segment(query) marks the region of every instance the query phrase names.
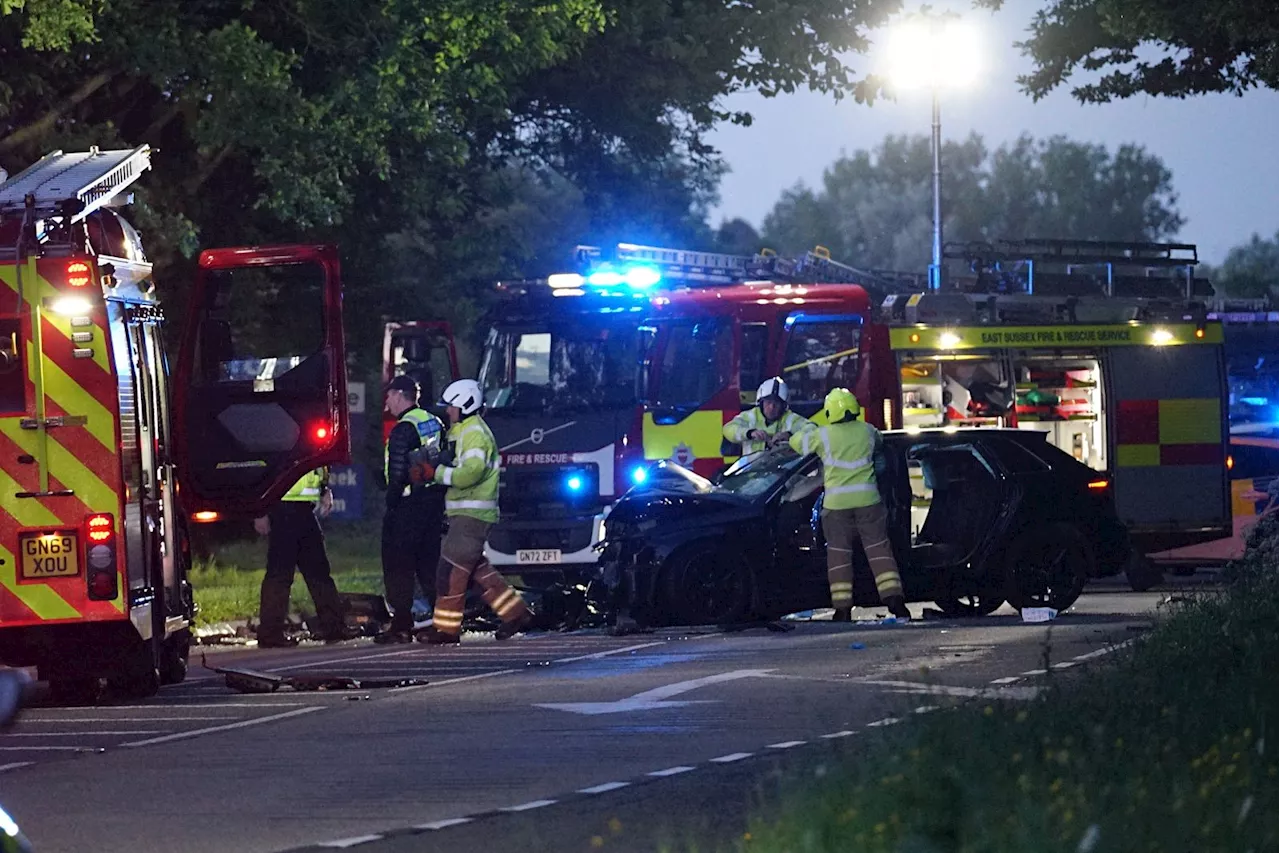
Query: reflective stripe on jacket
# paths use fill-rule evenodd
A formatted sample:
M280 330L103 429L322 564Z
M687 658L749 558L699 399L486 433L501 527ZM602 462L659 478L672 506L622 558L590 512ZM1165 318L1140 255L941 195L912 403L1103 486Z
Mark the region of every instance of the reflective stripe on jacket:
M880 452L882 440L879 430L864 421L851 421L824 426L793 436L790 440L791 447L802 455L816 453L822 461L825 493L823 501L824 509L838 510L872 506L881 502L875 475L875 455Z
M442 422L434 415L418 407L413 407L402 413L384 448L384 477L388 485L388 500L390 506L399 496L408 497L412 490L409 480L409 453L420 448L432 448L439 454L444 428ZM414 431L406 436L400 426L407 423ZM391 458L394 444L397 457L393 466ZM410 444L416 434L417 444Z
M435 482L446 485L445 508L447 515L466 515L491 524L498 521L498 503L500 458L493 434L478 414L469 416L453 426L449 431L448 437L455 445L454 463L450 466L442 466L436 469Z
M760 406L756 406L739 414L724 426L722 433L727 440L741 445L743 456L765 450L765 442L747 439L747 435L754 430L762 430L772 437L781 432L790 432L794 436L804 431L816 428L812 422L789 410L785 411L782 416L772 424L767 424Z
M320 500L326 475L326 469L322 468L310 471L297 481L281 499L282 501L315 502Z

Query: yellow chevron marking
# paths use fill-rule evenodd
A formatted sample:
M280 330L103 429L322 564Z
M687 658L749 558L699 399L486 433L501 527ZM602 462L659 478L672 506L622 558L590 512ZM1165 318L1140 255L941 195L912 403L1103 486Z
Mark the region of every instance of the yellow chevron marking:
M115 423L112 413L102 405L53 361L44 358L46 383L45 387L46 395L55 401L63 410L72 415L85 415L88 419L85 428L112 454L116 454L115 431Z
M62 524L61 520L35 498L16 498L11 501L6 500L5 510L23 527L41 527ZM4 470L0 470L0 493L8 496L26 490Z
M118 514L119 501L115 490L101 480L66 448L56 441L56 435L51 437L48 447L50 468L51 473L61 481L65 487L72 489L84 504L94 511Z
M18 584L17 579L17 565L14 555L0 545L0 584L21 600L42 620L67 619L79 618L81 614L49 586L42 584Z
M64 340L56 342L46 342L46 346L51 345L66 345L69 353L71 348L86 347L93 351L93 360L104 372L111 373L107 350L110 342L103 338L104 330L95 325L87 329L94 332L94 340L88 344L74 344L71 339L70 318L61 316L50 311L42 311L42 315L60 334ZM51 285L46 279L42 278L38 280L40 298L55 299L65 294ZM86 293L84 297L95 303L97 293Z

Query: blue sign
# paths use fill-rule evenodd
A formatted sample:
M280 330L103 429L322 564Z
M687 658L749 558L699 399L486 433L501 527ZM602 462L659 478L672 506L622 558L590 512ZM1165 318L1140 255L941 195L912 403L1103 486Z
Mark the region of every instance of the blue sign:
M339 520L356 520L363 516L363 492L365 473L362 465L357 464L348 466L333 466L330 471L329 483L333 496L333 510L330 517Z

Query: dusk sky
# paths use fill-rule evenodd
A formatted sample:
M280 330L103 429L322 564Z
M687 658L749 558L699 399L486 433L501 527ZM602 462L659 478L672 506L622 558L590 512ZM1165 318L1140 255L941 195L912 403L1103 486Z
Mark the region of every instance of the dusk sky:
M942 104L943 139L957 140L978 131L991 150L1025 132L1039 138L1062 133L1075 140L1105 144L1112 153L1122 143L1137 143L1161 158L1172 173L1180 211L1187 221L1177 239L1197 244L1201 260L1219 264L1231 246L1247 241L1252 233L1273 236L1280 222L1280 95L1270 90L1255 90L1240 98L1222 94L1181 100L1138 97L1105 105L1080 105L1063 88L1037 103L1021 92L1014 79L1031 65L1012 44L1021 39L1036 9L1046 5L1038 0L1012 0L998 13L970 10L967 4L941 2L934 8L961 11L977 26L986 47L982 77L970 91L944 93ZM736 95L725 102L727 108L752 112L756 121L749 129L725 124L709 137L732 169L721 184L721 203L711 212L713 226L725 218L741 217L758 227L783 191L801 181L812 187L820 187L823 170L844 152L872 148L888 134L929 134L930 106L927 92L869 106L805 91L770 99L752 93ZM880 70L875 52L850 63L860 72Z

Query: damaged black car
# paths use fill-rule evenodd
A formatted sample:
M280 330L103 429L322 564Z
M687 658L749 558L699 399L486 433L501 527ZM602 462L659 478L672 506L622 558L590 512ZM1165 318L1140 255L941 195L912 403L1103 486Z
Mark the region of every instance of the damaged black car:
M1109 479L1048 443L1043 433L1018 430L942 430L884 433L884 471L878 481L908 601L933 601L949 617L988 615L1007 601L1015 607L1050 607L1061 612L1074 603L1088 580L1121 572L1130 556L1129 534L1115 513ZM623 619L645 625L736 624L830 606L824 539L819 521L823 483L820 459L779 448L740 459L711 481L669 462L658 463L648 481L620 498L606 519L600 576L610 603ZM880 604L870 569L860 548L855 555L855 605L873 607Z

